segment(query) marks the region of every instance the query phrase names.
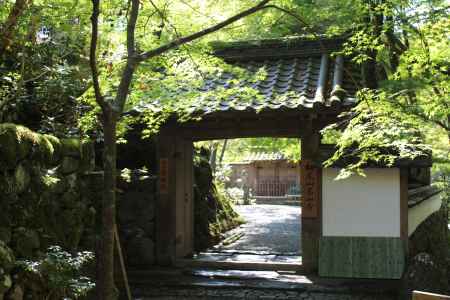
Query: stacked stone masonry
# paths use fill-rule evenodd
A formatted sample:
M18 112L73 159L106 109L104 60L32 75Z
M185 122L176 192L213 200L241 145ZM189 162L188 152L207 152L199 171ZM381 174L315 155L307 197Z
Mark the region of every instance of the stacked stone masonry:
M16 260L34 260L42 256L50 245L59 245L66 250L72 252L84 249L94 249L94 231L96 208L94 194L90 192L94 165L94 149L92 144L76 139L60 139L50 135L36 133L23 126L12 124L0 124L0 266L0 299L10 299L19 290L26 295L26 287L16 285L15 276L11 276Z

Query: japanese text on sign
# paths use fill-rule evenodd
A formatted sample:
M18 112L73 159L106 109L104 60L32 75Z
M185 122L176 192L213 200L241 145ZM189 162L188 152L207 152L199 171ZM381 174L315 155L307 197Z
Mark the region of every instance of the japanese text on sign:
M301 198L302 204L302 217L307 218L314 218L318 217L320 193L320 169L314 166L311 161L305 161L307 160L301 162L301 176L302 194Z

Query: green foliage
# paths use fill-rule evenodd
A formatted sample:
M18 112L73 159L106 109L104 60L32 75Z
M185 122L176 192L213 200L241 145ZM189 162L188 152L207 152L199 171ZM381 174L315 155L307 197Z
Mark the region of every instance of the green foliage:
M339 160L344 160L350 163L341 171L339 178L347 177L355 172L364 175L362 168L371 163L374 163L386 166L391 166L400 159L413 160L418 157L421 157L429 155L431 148L426 144L422 135L414 118L405 119L404 116L388 105L379 105L387 95L381 92L375 93L366 89L364 89L359 92L360 103L349 113L352 116L348 124L337 142L337 150L331 158L325 162L325 166L331 166ZM336 129L334 124L324 129L324 133Z
M45 257L37 261L18 261L17 265L25 272L25 276L29 276L35 280L37 279L45 283L48 293L45 299L77 299L87 294L95 285L89 277L81 275L83 269L87 264L91 264L94 260L94 256L92 252L78 252L76 256L64 251L58 246L51 246L45 256Z
M15 167L17 163L27 157L32 158L46 166L54 165L57 161L54 161L55 147L58 148L59 144L59 139L48 135L38 134L23 126L9 123L0 124L0 158L0 163L7 168L11 168Z
M328 164L350 155L358 156L358 161L351 164L343 172L349 174L354 171L361 172L361 167L369 161L377 161L390 165L396 157L413 158L431 147L436 162L440 165L439 169L447 169L449 164L450 108L449 46L449 21L448 16L449 8L445 1L387 1L362 2L362 18L356 20L358 25L351 30L351 37L342 52L366 68L371 63L376 63L376 68L370 71L379 82L378 91L362 90L359 94L359 104L351 113L342 117L348 125L339 136L338 150ZM392 149L393 153L386 154L386 148ZM324 132L330 134L329 129Z
M273 153L278 152L283 154L288 159L294 162L300 161L300 139L292 138L241 138L237 139L228 140L223 161L225 163L236 162L241 161L253 153L259 152L268 153ZM217 154L222 152L223 142L216 140L212 141L196 143L199 145L204 146L209 148L214 147L214 144L218 144Z
M30 1L19 18L16 28L11 29L13 38L7 48L0 55L0 122L8 121L22 123L35 130L64 134L73 133L77 118L80 111L76 109L76 97L85 91L89 76L86 57L86 42L89 36L89 14L90 8L89 1L81 1L61 0L59 1ZM1 4L0 15L0 28L6 20L15 1L6 1L6 5Z
M449 101L449 85L448 74L449 40L445 37L449 35L448 7L444 1L415 1L395 0L373 1L327 0L315 1L277 0L272 3L286 10L289 14L273 7L243 19L222 30L145 62L140 66L135 74L127 104L126 110L139 104L154 105L139 121L132 117L123 118L119 131L122 136L131 123L144 121L148 126L145 135L154 134L162 123L172 114L178 114L181 119L192 118L189 108L199 97L216 99L209 103L212 107L232 94L251 100L257 98L253 90L219 90L209 93L198 93L205 75L232 72L242 78L246 76L239 68L232 67L211 56L210 41L259 40L266 38L286 38L293 35L302 35L312 37L348 33L352 36L343 52L353 57L355 61L362 64L375 59L379 66L378 73L383 73L381 85L387 96L383 98L396 110L448 129ZM13 43L3 58L0 76L0 99L9 99L12 95L11 108L38 107L43 115L38 127L44 130L70 133L75 125L88 135L100 135L101 126L97 121L98 108L94 102L92 89L89 88L86 55L91 4L87 1L60 0L52 3L45 1L33 2L20 19ZM140 50L156 48L180 36L200 30L252 5L255 1L174 1L159 0L142 3L136 31L137 44ZM99 57L100 81L108 99L114 97L125 55L125 28L128 6L125 1L104 1L101 8ZM10 1L0 9L0 22L5 20L12 6ZM376 17L382 15L383 24L376 23ZM288 157L299 157L289 150ZM74 110L75 105L83 110ZM371 52L377 55L371 58Z

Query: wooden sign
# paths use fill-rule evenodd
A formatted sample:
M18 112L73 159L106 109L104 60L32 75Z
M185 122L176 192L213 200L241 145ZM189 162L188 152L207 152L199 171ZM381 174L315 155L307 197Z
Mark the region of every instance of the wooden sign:
M305 160L301 160L301 178L302 194L301 199L302 213L302 217L307 218L317 218L319 213L320 196L321 182L321 169L314 166L311 161Z
M159 190L160 194L168 194L169 186L169 162L168 158L162 158L160 159L159 172Z

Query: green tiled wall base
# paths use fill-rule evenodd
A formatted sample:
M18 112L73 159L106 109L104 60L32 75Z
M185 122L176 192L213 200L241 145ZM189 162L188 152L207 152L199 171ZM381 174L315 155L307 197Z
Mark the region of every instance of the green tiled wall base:
M398 279L402 276L405 264L405 253L403 243L400 238L382 237L322 237L320 241L319 256L319 275L326 277L368 278L389 279Z

